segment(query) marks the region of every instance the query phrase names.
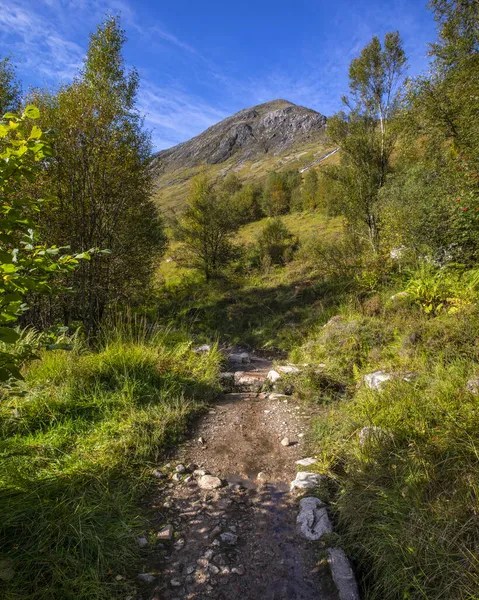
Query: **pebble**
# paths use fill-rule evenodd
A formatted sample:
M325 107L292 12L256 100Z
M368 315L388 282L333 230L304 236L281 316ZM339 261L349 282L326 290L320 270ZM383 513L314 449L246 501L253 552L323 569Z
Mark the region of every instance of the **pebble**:
M181 587L181 582L177 579L172 579L170 582L171 586L174 587Z
M174 481L179 482L182 480L181 474L179 473L175 473L172 478Z
M183 538L181 538L177 540L177 541L174 545L175 550L180 550L184 547L185 543L185 539Z
M163 479L167 476L165 474L158 469L154 469L152 472L152 474L155 478L159 479Z
M157 538L161 541L169 541L173 538L173 534L174 530L172 525L166 525L162 530L157 533Z
M281 445L286 446L284 447L290 446L291 443L289 438L283 438L281 441Z
M230 572L241 576L245 574L246 571L244 566L242 565L238 565L238 567L233 567Z
M175 468L176 472L179 473L185 473L186 471L186 467L182 464L178 464Z
M220 535L220 539L225 543L231 545L236 545L238 537L238 536L233 533L229 532L225 532L221 534Z
M199 437L198 440L198 441L200 444L204 444L205 442L204 438L203 437Z
M202 475L198 481L198 484L201 489L211 490L220 488L223 485L221 480L217 477L209 475Z
M153 583L156 579L156 578L153 574L149 573L142 573L137 576L138 580L144 583L149 584Z
M208 560L211 560L213 558L214 552L212 549L208 549L204 554L204 558Z
M212 564L209 564L208 568L211 574L215 575L219 574L220 570L218 567Z
M311 457L309 457L296 461L296 463L295 464L306 467L316 463L318 461L317 460Z

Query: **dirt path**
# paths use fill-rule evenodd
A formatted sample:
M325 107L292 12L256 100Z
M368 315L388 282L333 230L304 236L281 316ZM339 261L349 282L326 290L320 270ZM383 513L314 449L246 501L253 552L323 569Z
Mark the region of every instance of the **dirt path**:
M297 532L298 499L288 491L297 470L295 461L305 457L305 435L312 415L290 397L257 393L227 393L198 423L190 441L184 444L171 464L171 469L186 467L186 472L174 474L171 482L160 482L154 504L152 524L159 532L167 521L173 527L175 535L171 542L164 542L164 553L145 564L146 571L160 573L153 592L147 590L143 597L159 600L198 600L208 598L223 600L337 600L338 596L332 583L327 561L319 559L319 544L302 539ZM222 479L222 486L214 489L201 489L205 480L203 472ZM246 369L250 372L266 374L272 364L263 362L250 364ZM291 442L288 446L281 444L285 437Z

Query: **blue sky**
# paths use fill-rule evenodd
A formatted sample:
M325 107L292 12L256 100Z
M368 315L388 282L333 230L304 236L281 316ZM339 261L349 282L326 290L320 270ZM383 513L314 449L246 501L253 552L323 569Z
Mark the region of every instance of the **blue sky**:
M238 2L223 0L55 0L0 0L0 55L12 54L25 88L31 85L54 88L60 83L70 81L80 66L88 43L88 35L107 13L120 13L128 36L125 52L126 63L137 66L141 76L140 108L145 115L148 128L152 130L155 149L166 148L188 139L225 117L243 108L278 98L283 98L315 109L329 116L341 107L340 98L347 90L348 65L373 35L383 36L385 32L398 29L403 37L410 64L409 74L415 75L427 70L427 44L435 39L435 25L426 0L245 0Z

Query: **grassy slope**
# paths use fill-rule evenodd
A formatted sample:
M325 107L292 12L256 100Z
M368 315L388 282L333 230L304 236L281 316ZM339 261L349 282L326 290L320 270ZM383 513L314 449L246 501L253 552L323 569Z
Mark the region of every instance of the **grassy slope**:
M245 183L255 182L262 183L270 169L279 171L302 168L333 149L331 145L321 139L315 142L310 142L302 144L276 155L272 154L266 154L253 161L240 162L235 156L222 163L214 165L203 165L187 169L176 169L160 175L156 179L156 187L154 195L160 207L167 215L170 210L176 212L184 207L189 188L189 179L202 172L206 172L213 182L224 177L232 170L236 171ZM324 164L337 160L337 154L327 159Z
M139 531L143 532L139 499L151 480L151 467L162 461L165 450L182 436L188 421L217 390L218 354L200 355L193 353L187 341L160 336L141 335L135 339L130 336L111 339L97 352L88 352L79 345L71 352L55 351L45 353L27 368L19 393L2 399L0 409L0 575L12 569L14 574L12 581L0 581L0 596L6 600L25 598L38 600L67 599L86 600L125 597L133 592L124 578L138 574L140 556L135 537Z

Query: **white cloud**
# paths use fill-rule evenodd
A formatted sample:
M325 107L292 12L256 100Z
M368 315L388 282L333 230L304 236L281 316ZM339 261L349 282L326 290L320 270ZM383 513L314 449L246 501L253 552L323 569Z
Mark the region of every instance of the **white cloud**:
M145 116L147 127L152 130L154 145L157 150L173 146L198 134L210 126L227 117L229 113L223 111L206 103L201 99L188 94L179 89L171 88L162 88L146 80L141 85L139 101L139 109Z

